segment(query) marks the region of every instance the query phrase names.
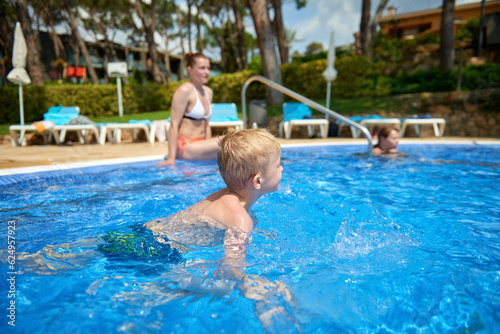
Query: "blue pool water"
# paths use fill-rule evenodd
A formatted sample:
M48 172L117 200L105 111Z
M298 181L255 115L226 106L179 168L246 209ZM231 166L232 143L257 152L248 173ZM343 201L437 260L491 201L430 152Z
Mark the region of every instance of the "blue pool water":
M173 168L159 169L151 162L95 167L0 178L2 272L4 276L0 283L2 312L0 330L10 329L7 306L15 300L16 330L27 333L266 333L432 333L500 333L500 145L400 145L409 156L397 159L369 158L364 153L366 146L330 146L285 148L283 152L283 179L279 191L261 198L252 208L258 221L246 250L244 273L277 284L258 300L245 295L224 271L224 248L219 244L205 247L197 246L184 254L181 262L127 258L113 259L103 255L96 246L107 233L170 215L191 205L224 186L214 161L197 162L181 161ZM15 299L8 297L9 286L7 240L9 222L16 227Z

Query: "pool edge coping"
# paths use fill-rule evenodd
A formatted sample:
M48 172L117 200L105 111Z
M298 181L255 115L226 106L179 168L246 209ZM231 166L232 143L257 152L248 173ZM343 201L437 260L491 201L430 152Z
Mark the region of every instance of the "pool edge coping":
M146 156L106 159L96 160L81 162L63 163L59 164L24 167L0 169L0 177L4 176L8 176L34 173L83 168L97 166L114 165L138 162L160 160L164 159L164 155L149 155L151 156ZM401 140L400 144L408 145L431 144L462 145L500 145L500 141L488 140L438 140L429 140L409 141ZM364 143L327 142L329 143L305 143L281 144L282 148L287 148L313 146L364 146L368 144Z

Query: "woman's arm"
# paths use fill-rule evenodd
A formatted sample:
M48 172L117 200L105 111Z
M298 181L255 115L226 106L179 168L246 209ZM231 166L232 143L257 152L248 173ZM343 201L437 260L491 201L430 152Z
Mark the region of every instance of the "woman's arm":
M177 153L177 144L179 129L186 109L188 104L188 100L190 92L185 85L181 85L176 91L173 96L172 103L170 121L170 128L168 138L168 159L164 161L159 163L158 165L168 165L175 164L176 157Z
M205 135L205 139L209 139L213 137L212 136L211 128L209 124L209 119L207 119L206 122ZM204 88L207 93L207 95L209 103L209 107L211 108L211 105L213 97L213 92L211 88L206 86L204 86Z

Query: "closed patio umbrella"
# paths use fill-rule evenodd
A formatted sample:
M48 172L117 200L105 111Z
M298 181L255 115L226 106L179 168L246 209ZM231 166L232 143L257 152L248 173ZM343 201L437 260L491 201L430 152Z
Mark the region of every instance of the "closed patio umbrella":
M21 125L24 125L24 116L23 97L22 86L30 84L31 80L25 68L26 68L27 46L20 23L17 21L14 34L14 42L12 58L12 63L14 67L8 74L7 79L12 82L19 85L19 99L20 117L20 121Z
M332 30L329 48L327 55L327 67L323 73L322 74L326 81L328 82L327 87L327 93L326 106L329 110L330 106L330 100L331 82L335 80L337 76L337 72L335 68L334 69L335 56L334 33ZM328 120L328 115L326 117Z

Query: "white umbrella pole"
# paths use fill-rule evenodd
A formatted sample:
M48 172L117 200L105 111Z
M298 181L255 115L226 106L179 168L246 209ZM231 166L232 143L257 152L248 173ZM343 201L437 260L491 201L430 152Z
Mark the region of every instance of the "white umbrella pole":
M123 117L123 112L122 95L121 82L121 78L119 77L117 77L117 88L118 98L119 116L122 117Z
M23 98L23 91L22 86L23 85L19 84L19 99L20 117L20 124L23 125L24 125L24 115Z
M330 109L330 97L331 85L331 81L328 81L327 86L327 91L326 104L326 108ZM329 116L327 115L326 114L326 119L329 120Z

